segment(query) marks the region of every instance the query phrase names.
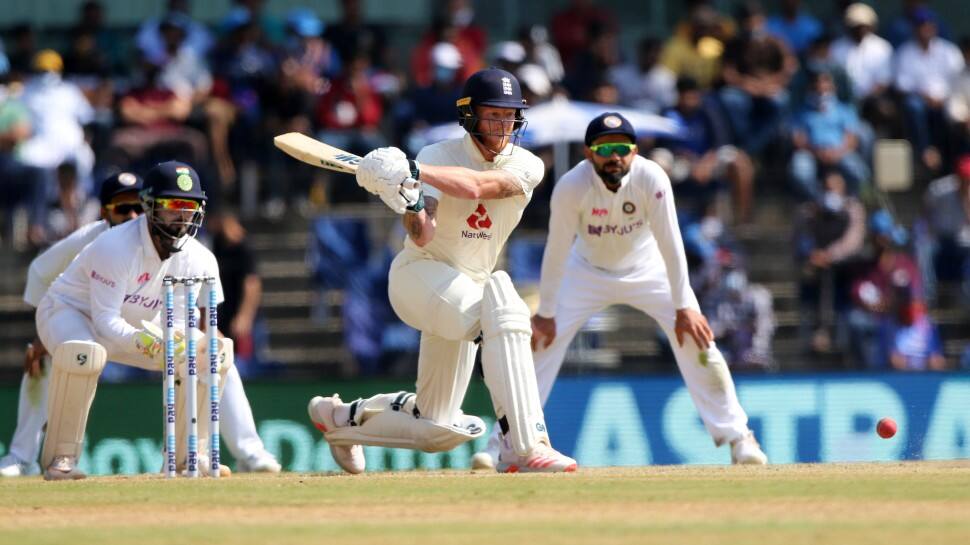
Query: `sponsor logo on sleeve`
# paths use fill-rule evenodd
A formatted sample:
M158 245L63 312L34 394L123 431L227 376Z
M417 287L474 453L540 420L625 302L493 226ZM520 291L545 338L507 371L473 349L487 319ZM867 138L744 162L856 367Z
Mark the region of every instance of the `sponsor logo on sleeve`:
M92 269L90 275L92 279L112 288L117 287L116 282L112 280L105 277L96 271Z

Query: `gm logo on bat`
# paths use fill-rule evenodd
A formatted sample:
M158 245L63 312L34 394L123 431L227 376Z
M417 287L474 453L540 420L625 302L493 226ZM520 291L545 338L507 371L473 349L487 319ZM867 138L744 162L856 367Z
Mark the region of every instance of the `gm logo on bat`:
M336 154L333 161L327 159L320 159L321 164L326 167L341 167L340 162L349 165L356 166L361 162L361 157L351 154L342 153L344 154ZM338 161L340 163L334 162L334 161Z

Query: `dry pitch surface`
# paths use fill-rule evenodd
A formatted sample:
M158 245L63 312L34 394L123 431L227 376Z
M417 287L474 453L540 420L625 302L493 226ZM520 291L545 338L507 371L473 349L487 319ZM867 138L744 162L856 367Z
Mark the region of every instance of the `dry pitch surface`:
M534 545L540 543L573 544L803 544L807 543L894 544L970 543L970 462L768 466L764 468L728 467L664 467L588 469L569 475L503 475L462 472L408 472L358 476L310 474L238 475L219 481L164 480L157 476L94 478L79 482L47 483L37 478L0 480L0 543L24 545L42 543L150 544L165 543L297 543L422 545L487 543Z

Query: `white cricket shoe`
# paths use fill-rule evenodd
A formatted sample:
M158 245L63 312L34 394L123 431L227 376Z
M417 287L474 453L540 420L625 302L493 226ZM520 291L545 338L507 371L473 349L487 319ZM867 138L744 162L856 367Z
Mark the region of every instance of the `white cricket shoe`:
M55 456L52 462L46 469L43 475L45 480L76 480L86 478L86 474L77 468L77 458L73 456Z
M281 465L271 453L265 450L260 450L243 459L237 460L236 468L238 472L242 473L246 472L261 473L280 473L282 469Z
M575 472L577 468L577 462L573 459L560 453L544 442L539 442L528 456L520 456L503 450L500 454L496 470L501 473L536 472Z
M0 459L0 477L10 477L33 476L38 475L42 472L39 465L36 461L31 462L27 462L20 459L11 453L9 453Z
M749 430L745 435L731 443L731 452L732 464L755 465L764 465L768 462L766 454L762 450L753 433Z
M337 428L333 415L336 407L344 404L335 393L332 397L313 397L308 406L308 413L316 428L322 432L326 438L326 433ZM352 474L358 474L365 471L365 457L362 445L344 446L338 446L330 444L330 450L334 459L341 468Z

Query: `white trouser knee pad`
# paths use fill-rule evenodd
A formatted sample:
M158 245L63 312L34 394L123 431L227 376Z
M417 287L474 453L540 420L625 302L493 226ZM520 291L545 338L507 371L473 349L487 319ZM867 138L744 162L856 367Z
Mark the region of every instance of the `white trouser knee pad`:
M513 450L520 456L526 456L540 440L549 443L538 389L530 344L531 334L530 313L528 307L515 290L510 278L505 272L497 271L490 278L485 287L481 306L482 344L482 363L484 378L490 393L499 423Z
M55 456L79 456L91 405L95 395L98 379L105 365L107 356L105 348L96 342L86 341L68 341L56 347L53 353L51 376L48 394L48 426L41 459L41 467L47 467L53 460Z

